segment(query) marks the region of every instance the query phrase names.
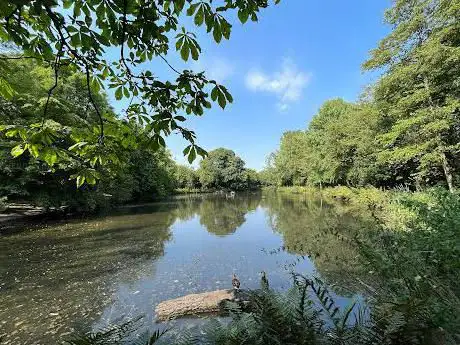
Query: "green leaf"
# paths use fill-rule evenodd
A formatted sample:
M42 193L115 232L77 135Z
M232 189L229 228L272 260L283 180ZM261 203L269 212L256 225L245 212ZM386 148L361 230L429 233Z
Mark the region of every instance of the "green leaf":
M226 104L226 100L224 94L225 93L219 92L218 97L218 102L222 109L225 109Z
M199 53L197 47L193 44L191 44L190 46L191 56L192 54L192 59L196 61L199 57Z
M158 141L161 146L165 147L166 145L164 138L162 136L158 136Z
M123 87L121 86L117 88L115 92L115 96L116 100L121 100L123 96Z
M7 100L11 100L13 97L15 93L15 92L11 86L4 78L0 77L0 96L6 99Z
M221 86L223 87L221 88L223 91L225 95L225 96L229 103L233 103L233 98L232 96L225 87Z
M73 2L72 0L64 0L63 3L63 8L66 9L70 8Z
M194 18L194 21L197 26L201 26L203 24L204 20L204 9L201 5L197 12Z
M180 13L183 9L185 4L185 0L174 0L174 9L175 13Z
M184 40L184 36L183 36L177 40L176 45L176 50L179 51L183 44Z
M71 36L71 44L75 47L76 47L80 46L81 42L80 38L80 34L78 33L77 33Z
M218 86L215 86L212 91L211 94L211 99L214 101L216 101L219 93L219 89Z
M95 93L99 93L100 89L100 85L97 79L98 78L92 77L91 80L91 86L93 90Z
M187 13L186 11L187 16L191 16L195 13L196 9L199 5L200 4L193 4L187 9Z
M231 26L228 22L224 21L222 21L221 24L221 30L224 37L228 40L230 38L231 30Z
M28 146L28 150L31 155L35 158L37 158L39 155L39 146L36 144L29 144Z
M202 148L198 146L195 146L196 150L198 154L199 155L203 158L205 158L207 156L207 152Z
M12 148L11 153L11 154L13 157L17 157L21 155L22 155L26 148L21 144Z
M92 40L90 36L83 33L81 33L81 41L83 45L83 46L88 47L92 47Z
M181 115L174 117L174 119L175 119L182 122L186 120L187 119L183 116L179 116Z
M220 43L222 38L222 34L221 29L219 24L215 23L214 26L213 34L214 40L218 43Z
M76 180L77 188L80 188L84 183L86 178L84 177L86 176L79 175Z
M183 151L184 156L188 155L188 152L189 154L191 147L192 149L192 145L188 145Z
M49 166L53 166L56 163L57 159L57 155L55 151L50 149L46 150L45 150L41 156L41 157Z
M190 164L194 161L196 157L196 153L195 148L192 148L189 153L188 157L188 161Z
M181 52L181 56L184 61L187 61L189 57L190 50L189 49L189 45L187 41L185 41L182 47Z
M248 9L239 9L238 13L238 17L243 24L247 22L249 15L249 11L246 10Z
M76 17L80 16L81 12L81 3L79 2L73 2L75 3L74 5L74 9L73 13L75 17Z

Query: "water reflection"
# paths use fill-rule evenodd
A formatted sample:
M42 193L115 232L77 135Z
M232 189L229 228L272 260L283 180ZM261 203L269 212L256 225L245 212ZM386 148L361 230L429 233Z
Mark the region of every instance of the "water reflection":
M123 316L145 314L150 322L154 320L153 307L160 301L190 293L231 287L231 274L236 271L244 288L258 288L258 273L263 270L268 273L272 287L282 289L290 286L287 271L318 272L327 280L346 287L348 278L360 273L359 263L353 246L340 237L351 238L356 231L360 231L371 224L371 219L361 214L357 215L342 205L279 194L248 194L229 199L212 195L183 197L173 200L145 206L126 207L109 216L90 220L48 225L39 230L23 232L0 238L0 336L5 335L4 344L27 344L54 343L74 329L111 322Z
M200 216L200 224L206 228L208 232L220 236L225 236L234 233L245 221L245 214L256 209L260 202L260 197L248 196L244 197L238 197L232 199L216 198L204 200L201 204L198 212Z
M261 204L266 210L269 223L272 229L280 233L284 239L282 249L294 254L308 257L314 261L317 272L331 284L337 285L337 289L343 294L347 291L356 291L357 278L364 275L354 237L360 232L376 226L375 221L370 213L363 209L354 209L342 203L327 201L319 199L312 199L302 195L281 194L273 193L264 197Z

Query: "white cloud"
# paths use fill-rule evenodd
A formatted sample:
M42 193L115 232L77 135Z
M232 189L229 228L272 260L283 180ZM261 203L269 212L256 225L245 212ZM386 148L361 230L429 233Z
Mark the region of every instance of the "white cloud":
M281 67L281 71L275 73L270 75L258 70L251 70L246 76L246 86L253 91L262 91L276 94L279 100L277 106L280 111L285 111L289 108L289 104L298 101L301 97L304 89L310 81L311 75L298 70L297 66L289 59L285 59Z
M280 112L284 112L288 110L289 109L289 105L287 103L283 103L279 102L278 104L277 102L277 107Z
M202 60L201 59L193 63L193 70L200 71L204 70L207 78L215 80L219 83L226 81L233 75L235 71L235 67L231 62L224 58L216 57Z

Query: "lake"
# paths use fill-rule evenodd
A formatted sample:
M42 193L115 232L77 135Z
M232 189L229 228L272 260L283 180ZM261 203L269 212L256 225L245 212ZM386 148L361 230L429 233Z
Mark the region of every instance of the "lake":
M154 309L158 302L187 294L231 287L232 272L237 274L243 288L259 288L260 271L266 271L272 288L282 290L291 287L290 272L294 271L316 276L326 281L337 295L339 304L346 304L360 293L362 271L356 250L350 240L355 233L372 226L372 218L338 202L329 202L304 196L265 192L237 195L231 199L214 195L181 196L170 200L145 205L124 207L104 216L55 222L47 222L0 237L0 336L3 340L2 344L52 344L64 339L76 330L85 330L99 327L131 317L145 315L144 324L153 325L155 320Z

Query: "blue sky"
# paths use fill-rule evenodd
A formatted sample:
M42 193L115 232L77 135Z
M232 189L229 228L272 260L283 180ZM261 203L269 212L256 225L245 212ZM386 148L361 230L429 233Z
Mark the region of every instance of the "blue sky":
M188 29L197 33L203 51L199 62L184 63L174 54L168 58L177 68L192 68L197 71L206 70L209 77L215 78L228 87L234 97L234 103L223 111L216 105L202 117L192 117L187 123L188 127L196 131L199 144L208 151L220 147L230 148L243 158L249 168L262 169L269 154L277 149L281 135L288 130L304 129L321 104L328 99L340 97L350 101L357 99L364 87L376 79L377 75L361 72L361 65L370 51L390 30L383 22L384 10L390 6L390 0L282 0L280 4L263 10L257 23L248 22L244 25L233 19L232 35L229 41L223 41L217 46L203 30L188 25ZM178 135L174 134L166 140L175 160L186 165L182 150L188 144ZM156 63L152 69L161 77L172 77L166 65ZM123 103L112 101L117 110L123 109Z

